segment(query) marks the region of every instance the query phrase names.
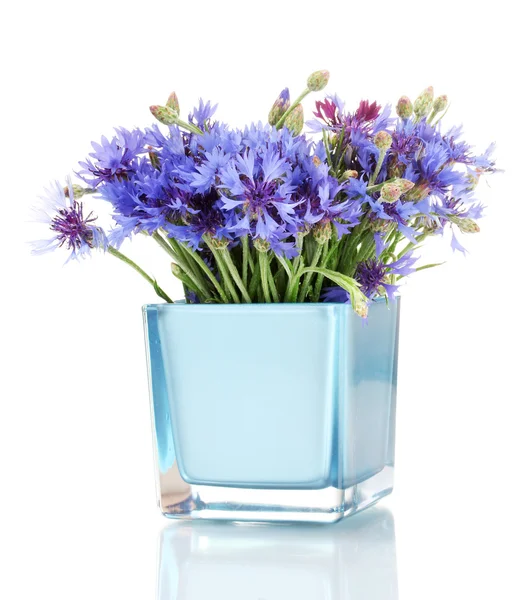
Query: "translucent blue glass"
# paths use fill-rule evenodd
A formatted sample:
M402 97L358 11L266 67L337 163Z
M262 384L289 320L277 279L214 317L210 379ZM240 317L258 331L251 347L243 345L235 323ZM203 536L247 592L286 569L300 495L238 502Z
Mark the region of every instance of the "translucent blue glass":
M166 516L242 520L283 520L332 522L371 505L392 490L394 455L394 431L399 300L393 303L373 302L366 323L355 314L350 306L336 303L304 304L203 305L167 304L144 306L160 507Z

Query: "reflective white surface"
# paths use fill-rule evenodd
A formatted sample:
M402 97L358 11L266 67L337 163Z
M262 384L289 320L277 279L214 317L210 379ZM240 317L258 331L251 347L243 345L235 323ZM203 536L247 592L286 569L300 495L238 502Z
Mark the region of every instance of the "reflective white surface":
M228 600L283 600L290 597L299 600L398 600L398 594L394 522L391 512L384 508L375 507L354 517L332 526L316 526L286 525L282 526L234 525L198 523L174 523L163 530L160 537L160 551L157 600L205 600L209 598L224 598Z

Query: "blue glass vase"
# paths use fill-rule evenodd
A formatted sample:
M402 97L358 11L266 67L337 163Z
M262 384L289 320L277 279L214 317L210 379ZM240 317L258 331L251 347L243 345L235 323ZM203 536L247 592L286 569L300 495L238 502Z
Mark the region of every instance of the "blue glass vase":
M222 305L158 304L144 306L144 312L159 502L163 514L173 518L260 521L283 521L334 522L369 506L392 491L393 482L399 299L388 304L383 301L373 302L366 322L356 315L348 304L332 303Z

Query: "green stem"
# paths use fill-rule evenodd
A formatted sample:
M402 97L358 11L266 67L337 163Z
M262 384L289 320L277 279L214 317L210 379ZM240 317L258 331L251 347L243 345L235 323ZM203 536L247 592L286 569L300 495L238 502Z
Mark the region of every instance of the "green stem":
M152 285L158 295L164 299L169 303L173 303L173 301L157 284L156 280L151 277L133 261L112 246L108 246L108 252L112 255L119 259L131 267L143 277L146 281Z
M260 280L260 269L256 267L251 278L249 289L249 292L250 296L253 300L256 298L259 284Z
M294 288L299 285L300 277L297 276L303 263L302 258L302 254L304 242L304 236L299 234L298 233L296 240L296 246L298 253L296 257L294 258L292 268L292 275L289 279L289 282L285 296L285 301L290 302L295 301L291 298L294 296ZM295 296L297 296L297 288L296 290Z
M203 135L204 133L201 129L194 125L194 124L186 122L180 119L176 119L175 124L179 127L185 129L191 133L193 133Z
M304 302L313 274L311 271L305 274L301 288L299 301ZM311 262L310 267L317 267L318 263L323 251L323 245L318 243L317 247Z
M211 270L198 253L194 251L190 248L184 244L183 249L188 252L197 263L200 268L207 276L214 287L218 293L223 303L230 303L227 295L217 279Z
M369 180L369 186L373 186L379 173L384 161L387 151L388 150L382 149L379 154L378 161L377 161L375 169L372 176Z
M379 184L373 185L369 185L366 189L367 193L373 193L381 190L383 186L387 183L390 183L396 180L396 178L391 178Z
M264 297L266 303L270 303L271 299L269 291L267 271L268 269L268 258L266 252L259 252L258 255L261 280Z
M242 249L242 281L245 288L247 289L248 277L249 255L249 239L247 235L241 237Z
M275 126L279 130L284 124L287 118L292 112L303 100L311 91L307 87L301 94L291 105L283 115Z
M280 300L279 296L270 265L270 261L268 259L267 262L267 273L269 286L274 302L278 303L281 301Z
M229 252L226 247L225 249L220 250L220 252L222 257L230 274L235 282L241 293L243 298L246 303L250 303L252 302L246 287L243 282L238 271L233 262Z
M324 274L319 274L317 277L316 284L314 290L313 301L318 303L320 295L324 278ZM326 241L323 247L322 256L321 267L326 268L329 247L329 243L330 242Z
M208 235L204 235L203 239L208 246L212 253L216 262L221 276L224 282L225 287L228 291L232 298L234 303L240 303L239 297L233 284L224 260L220 258L219 250L215 248L211 240Z
M202 278L199 280L192 271L182 251L181 247L176 240L172 239L168 241L162 238L158 231L155 231L152 235L152 237L179 265L185 273L195 284L197 288L205 298L201 298L202 301L210 296L210 292Z

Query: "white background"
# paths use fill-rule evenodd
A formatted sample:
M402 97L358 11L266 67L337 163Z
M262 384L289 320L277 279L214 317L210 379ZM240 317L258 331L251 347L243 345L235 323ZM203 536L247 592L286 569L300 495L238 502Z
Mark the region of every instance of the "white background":
M445 266L414 276L404 291L400 355L396 490L384 504L393 514L396 532L397 575L400 599L515 597L515 404L514 210L514 30L506 1L363 2L186 2L99 0L86 2L32 1L9 3L2 8L0 41L2 61L1 126L2 179L0 445L0 596L12 599L153 598L155 594L156 544L160 530L166 524L155 508L151 443L140 305L155 299L145 282L107 255L62 268L64 255L30 257L26 242L43 234L30 224L30 207L50 179L63 179L89 151L89 142L119 126L146 126L153 122L147 106L162 102L175 89L185 114L199 96L219 102L218 117L236 125L266 117L271 103L286 84L296 95L310 71L326 67L332 74L328 90L338 92L352 108L362 98L394 103L402 93L413 97L432 83L438 94L447 93L452 102L445 123L463 123L468 140L482 150L496 139L498 164L506 171L493 177L478 192L489 208L480 235L465 237L469 258L450 254L447 241L431 246L427 256L449 260ZM147 239L125 248L175 293L166 263ZM227 544L227 564L239 565L239 553L231 550L231 529L221 528L200 533L210 543ZM278 590L296 557L278 554L278 568L264 572ZM231 585L215 570L210 600L231 597ZM357 590L343 590L339 597L358 600ZM238 598L258 598L256 590L246 589ZM326 565L332 573L353 565ZM392 598L380 588L371 598ZM306 113L315 99L305 101Z

